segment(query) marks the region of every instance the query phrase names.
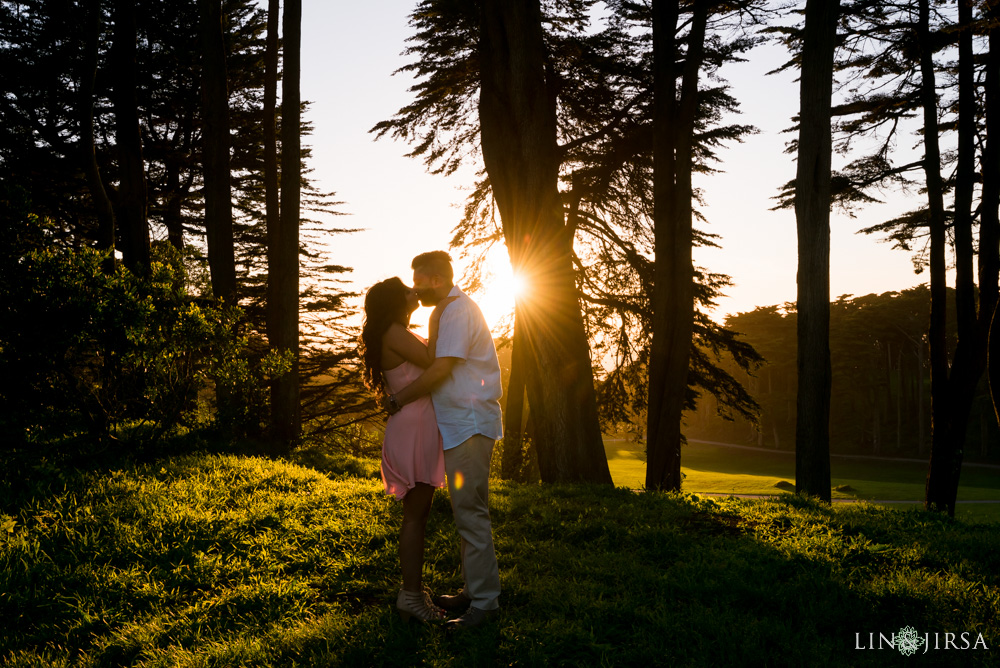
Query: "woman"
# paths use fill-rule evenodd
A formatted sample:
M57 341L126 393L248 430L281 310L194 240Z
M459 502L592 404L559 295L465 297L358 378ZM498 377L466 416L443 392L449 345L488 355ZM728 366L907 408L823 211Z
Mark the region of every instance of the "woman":
M403 581L396 605L402 619L407 622L412 616L423 622L444 620L445 613L431 602L429 594L422 586L422 575L425 529L435 487L445 487L445 473L442 443L430 397L426 396L408 404L388 418L382 449L381 473L386 492L402 500L404 516L399 538L399 555ZM410 317L419 304L416 293L395 276L376 284L368 291L365 301L365 317L360 346L363 360L365 384L379 397L397 392L414 380L431 364L433 357L426 342L408 329Z

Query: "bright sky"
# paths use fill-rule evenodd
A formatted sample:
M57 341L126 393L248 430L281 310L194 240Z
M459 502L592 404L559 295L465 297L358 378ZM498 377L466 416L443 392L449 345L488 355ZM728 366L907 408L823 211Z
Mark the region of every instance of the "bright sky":
M448 248L453 226L458 222L473 169L447 177L427 174L420 160L404 157L410 147L385 139L375 142L367 130L412 100L407 88L413 83L407 75L391 75L408 60L400 55L411 32L406 22L416 0L380 0L376 2L330 2L326 0L303 0L303 98L312 102L308 117L314 125L312 175L321 191L333 190L344 203L338 225L367 229L354 235L337 235L332 241L330 261L353 267L353 282L360 293L381 279L396 275L410 283L410 259L419 252ZM708 231L721 235L721 249L696 250L695 263L712 271L729 274L735 283L715 313L715 317L796 299L796 237L793 211L770 212L780 185L794 177L794 160L782 151L789 136L781 133L797 110L797 85L791 75L765 77L783 58L781 49L754 52L751 62L732 66L723 73L734 87L744 113L737 122L757 125L762 132L721 152L726 172L695 183L706 191ZM913 273L910 255L855 231L888 218L909 207L897 200L895 204L870 208L854 219L836 214L832 221L831 294L861 294L909 288L927 279ZM492 325L513 306L510 296L500 289L477 298ZM510 275L502 249L492 263L499 275ZM425 322L430 309L420 309L413 321Z

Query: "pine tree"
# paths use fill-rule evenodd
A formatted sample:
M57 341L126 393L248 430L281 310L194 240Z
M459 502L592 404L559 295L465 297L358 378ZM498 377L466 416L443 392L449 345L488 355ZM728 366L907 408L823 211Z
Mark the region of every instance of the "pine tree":
M42 2L0 3L0 82L8 93L0 102L0 180L5 185L17 183L27 188L34 212L52 221L49 237L52 244L124 249L123 243L114 244L99 192L122 205L122 170L116 144L112 47L116 27L113 3ZM207 137L201 102L203 44L197 3L151 3L137 12L131 43L135 49L134 94L148 225L153 237L166 237L175 248L183 248L191 273L191 292L208 294L208 282L198 278L205 248L206 188L202 139ZM224 244L235 257L235 274L226 272L239 285L240 303L246 314L242 331L253 339L259 355L265 355L266 266L265 171L276 180L276 169L265 170L265 124L261 122L265 84L266 14L256 3L245 0L221 0L221 28L224 34L225 84L217 81L223 104L228 106L231 141L229 166L230 194L215 201L232 210L232 244ZM346 375L353 333L343 322L348 294L338 279L351 269L330 262L315 251L317 238L306 236L300 242L305 279L299 299L312 318L331 317L339 348L330 351L329 340L306 351L310 373ZM326 217L337 212L332 193L317 192L304 169L297 181L302 191L302 220L323 235L340 233ZM346 403L356 405L347 380L330 386L339 394L311 406L316 419L326 421ZM277 89L277 34L273 32L275 65L270 80ZM300 163L308 163L310 151L304 146L298 152ZM303 135L312 130L306 121L296 124ZM272 97L271 128L276 128ZM307 336L311 323L300 323Z
M223 25L221 11L221 0L199 0L202 53L202 92L204 125L203 134L203 162L205 202L205 225L207 234L208 256L214 295L223 301L234 302L237 294L231 187L229 102Z
M283 54L281 152L281 204L277 230L270 236L276 243L268 248L268 328L271 348L291 355L292 363L289 371L275 379L272 389L272 408L271 423L272 435L279 452L288 452L300 435L301 425L299 397L299 244L301 169L300 133L300 53L302 9L301 0L286 0L283 8L282 21L284 43Z
M593 352L601 363L613 363L613 370L599 385L601 412L607 420L634 419L645 411L653 280L652 201L650 18L648 8L632 3L609 3L611 14L604 30L591 31L585 2L543 4L543 39L547 56L544 79L556 102L556 120L560 159L560 200L567 231L574 236L573 262ZM418 77L414 102L401 110L394 119L378 124L373 131L413 142L412 157L421 157L432 171L451 174L468 154L478 155L479 118L469 112L479 91L475 12L467 5L429 1L420 4L412 19L416 33L408 52L416 58L406 69ZM692 267L692 298L696 303L687 387L682 393L685 410L693 407L701 390L716 393L726 402L723 410L752 415L756 404L737 380L716 363L724 351L730 351L749 369L760 359L732 333L720 328L704 314L728 282L727 277ZM750 8L750 2L733 9L719 4L712 16L713 36L706 41L704 67L713 84L698 89L692 163L698 172L710 172L716 147L753 130L747 126L719 124L722 113L737 107L724 84L714 84L719 66L752 46L757 39L729 29L746 18L740 10ZM464 217L456 229L453 243L474 259L504 236L496 217L494 185L490 174L484 174L469 196ZM714 244L712 235L692 229L692 244ZM621 412L623 392L641 397L629 411ZM533 422L539 413L530 407ZM518 347L515 331L514 358Z
M816 496L828 503L831 498L830 467L830 399L832 378L829 337L830 319L830 190L832 150L831 107L834 56L839 8L839 0L809 0L806 5L801 58L799 129L795 200L798 241L797 349L798 385L796 408L796 492Z
M504 233L514 272L531 284L530 296L518 297L518 323L526 343L524 352L534 372L526 376L526 387L533 410L540 472L544 481L574 481L611 482L597 416L588 343L583 325L572 265L572 229L568 229L558 191L559 159L555 102L551 92L554 82L547 78L540 8L536 0L483 0L479 51L481 86L479 112L483 158L504 227Z
M953 512L967 425L976 386L985 364L987 332L996 301L998 249L994 209L989 187L981 191L981 206L975 207L976 145L987 146L984 109L976 94L974 36L986 22L984 17L976 18L970 4L959 3L958 16L940 9L941 3L922 0L914 2L857 2L844 4L846 54L837 65L853 83L846 100L833 108L841 151L849 154L857 137L878 137L875 149L857 157L833 178L833 199L846 206L873 201L871 190L891 185L914 186L919 170L926 200L920 208L863 231L887 233L902 249L920 248L914 266L929 266L931 310L929 327L932 399L932 452L927 484L927 507ZM960 338L952 356L945 332L948 315L946 273L948 246L954 251L956 267L956 304ZM922 159L896 166L893 151L902 130L913 126L909 119L918 119ZM976 299L974 212L980 209L979 277L980 299ZM957 70L941 58L945 49L957 51ZM957 132L955 151L943 150L952 131ZM955 199L951 210L945 204L949 195Z
M148 274L150 261L150 241L147 214L147 196L139 118L136 44L138 40L135 4L133 0L115 0L114 21L114 36L112 48L113 94L116 142L120 184L117 193L116 220L121 239L121 248L125 265L135 273Z

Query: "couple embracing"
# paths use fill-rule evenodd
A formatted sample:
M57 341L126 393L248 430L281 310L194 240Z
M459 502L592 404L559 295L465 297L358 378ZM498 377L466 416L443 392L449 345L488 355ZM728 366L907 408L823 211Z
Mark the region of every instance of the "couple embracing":
M462 629L481 625L499 609L500 585L488 507L488 478L493 445L502 435L500 370L492 337L479 307L454 284L450 256L442 250L422 254L413 259L413 288L408 287L397 277L375 284L366 295L362 347L366 384L381 397L390 415L385 430L381 469L385 490L403 503L403 522L398 543L403 583L395 605L404 621L414 617L423 622L444 621L449 613L461 615L447 622L449 627ZM434 596L422 582L425 528L434 490L445 486L445 472L456 526L460 535L464 588L454 595ZM409 330L409 318L420 304L434 307L426 341Z

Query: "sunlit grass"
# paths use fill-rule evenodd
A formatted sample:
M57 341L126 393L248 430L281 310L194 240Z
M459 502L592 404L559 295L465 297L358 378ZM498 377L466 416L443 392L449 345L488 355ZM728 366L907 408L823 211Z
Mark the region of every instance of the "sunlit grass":
M0 521L0 660L10 665L100 666L551 665L886 665L892 654L853 651L855 632L892 632L909 623L922 631L983 631L992 649L1000 619L1000 534L924 513L894 511L866 504L829 508L794 497L765 501L645 494L611 487L493 484L490 500L503 587L502 614L485 629L461 636L403 625L391 610L398 584L396 537L401 511L371 475L373 462L313 457L328 473L286 463L228 456L191 456L115 471L84 473L64 471L59 486L40 486L14 506L7 499ZM427 582L444 591L460 585L458 545L446 494L436 495L429 528ZM935 655L936 665L987 665L993 654L958 652Z

